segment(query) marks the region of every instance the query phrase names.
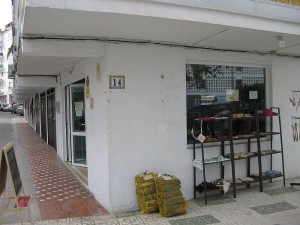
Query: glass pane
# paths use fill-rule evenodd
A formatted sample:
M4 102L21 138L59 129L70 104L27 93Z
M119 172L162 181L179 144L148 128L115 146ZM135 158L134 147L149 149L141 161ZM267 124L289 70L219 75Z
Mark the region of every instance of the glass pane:
M225 110L229 110L233 113L242 115L241 114L249 116L253 115L256 109L261 110L265 108L265 100L266 87L265 83L266 69L262 67L228 66L222 65L186 64L186 91L187 113L187 131L188 143L192 143L191 128L192 130L194 118L201 116L202 117L212 117ZM255 121L251 123L233 122L233 133L238 135L250 132L255 130ZM217 137L219 134L215 131L225 130L229 127L225 124L221 127L217 127L209 122L203 122L202 128L203 130L203 134L207 136ZM259 124L261 130L265 130L265 122L263 119Z
M73 131L76 132L84 132L85 130L85 114L84 91L84 87L82 86L78 86L80 87L71 87L72 97L72 113L73 119L72 117L73 125Z
M75 136L74 134L73 138L73 142L74 156L74 163L81 164L87 165L86 164L86 140L85 136Z

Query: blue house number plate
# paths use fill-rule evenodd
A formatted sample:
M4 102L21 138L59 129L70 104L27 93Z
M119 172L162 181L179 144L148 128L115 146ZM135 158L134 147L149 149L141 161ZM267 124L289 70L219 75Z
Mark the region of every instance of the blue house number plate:
M112 89L125 89L125 76L114 75L110 75L109 78L109 88Z

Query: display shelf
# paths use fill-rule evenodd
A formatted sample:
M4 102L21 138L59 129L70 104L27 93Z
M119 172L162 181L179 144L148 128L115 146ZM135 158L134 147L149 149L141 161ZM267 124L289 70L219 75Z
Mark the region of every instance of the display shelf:
M223 160L211 162L204 161L205 165L214 164L226 162L230 161L230 158L226 158Z
M235 183L232 181L228 181L232 184L230 185L240 186L247 185L255 183L258 183L259 181L259 179L255 178L257 179L255 179L252 181L247 181L235 182Z
M273 108L263 111L271 115L259 115L258 110L256 110L253 116L234 118L231 113L226 117L219 118L211 117L207 117L203 120L199 118L193 121L202 124L205 120L211 123L225 121L228 123L228 134L221 135L219 136L227 138L206 140L202 143L200 143L200 148L202 156L203 168L202 172L203 176L204 184L206 183L206 166L213 164L220 164L221 174L221 179L224 179L224 162L230 162L232 172L231 175L231 181L235 181L235 161L237 160L246 159L247 169L247 176L252 178L255 180L251 181L231 182L231 186L234 198L236 197L236 187L246 185L250 188L250 184L259 183L259 187L261 192L263 191L263 181L268 180L272 183L272 179L283 177L283 185L285 186L284 158L283 149L280 110L278 107L271 107ZM262 164L264 163L261 158L270 157L270 170L272 170L273 162L273 155L280 154L282 161L282 174L274 176L265 176L262 171ZM221 155L226 158L226 160L217 162L205 162L205 152L207 147L213 147L206 144L210 143L219 143L221 150ZM241 134L239 135L233 135L233 128L232 130L233 121L236 122L243 120L255 121L250 123L255 126L255 132ZM239 140L247 140L247 152L236 153L234 149L235 147L235 142ZM255 177L251 175L250 159L257 158L257 165L259 174ZM271 121L269 129L265 128L260 132L260 123L264 117ZM270 141L270 149L266 150L263 150L261 144L261 139L269 136L270 138L263 141ZM280 148L277 150L273 149L273 138L279 135L280 141ZM196 175L196 169L194 166L194 198L196 198L196 186L197 182ZM279 131L274 131L273 128L274 119L277 118L277 122ZM205 204L207 204L207 192L206 185L204 185L204 194ZM230 152L225 155L225 142L228 142ZM194 140L193 148L194 160L196 156L196 141ZM254 139L257 144L254 152L251 145ZM244 143L238 142L240 144Z
M227 122L229 126L228 128L229 128L228 134L223 134L219 136L223 138L218 139L214 139L206 140L202 143L200 143L200 147L202 158L203 166L202 171L204 184L203 186L204 190L204 194L205 204L207 204L207 193L208 191L206 187L206 166L214 164L220 164L221 179L224 179L224 162L231 162L231 165L234 169L234 165L232 165L233 160L224 157L225 147L225 142L229 142L230 147L232 144L232 137L231 114L229 114L228 117L215 118L211 119L205 118L207 120L214 123L223 122ZM203 146L210 143L219 143L220 149L220 155L225 158L224 159L223 161L215 162L210 162L206 163L204 155L205 155L205 147ZM196 191L197 184L196 173L196 169L194 166L194 198L196 198ZM194 139L193 149L194 159L196 158L196 143ZM195 119L194 122L199 122L201 123L205 121L200 119L202 117L200 117L197 119ZM236 190L234 186L233 191L234 198L236 195ZM232 177L234 180L234 175L232 172Z

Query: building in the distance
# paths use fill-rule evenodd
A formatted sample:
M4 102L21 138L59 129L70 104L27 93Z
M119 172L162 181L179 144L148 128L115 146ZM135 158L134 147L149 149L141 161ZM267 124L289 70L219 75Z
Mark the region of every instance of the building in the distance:
M12 23L8 23L3 30L0 30L0 102L3 103L12 103L13 101L13 80L9 78L8 73L11 68L12 68L13 62L13 56L12 54L8 54L10 49L12 45Z

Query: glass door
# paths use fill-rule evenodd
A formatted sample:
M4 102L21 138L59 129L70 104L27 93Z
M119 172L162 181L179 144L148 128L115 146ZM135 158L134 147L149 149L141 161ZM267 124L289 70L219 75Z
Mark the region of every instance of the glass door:
M85 94L84 96L85 84L75 84L70 86L70 117L71 133L70 131L71 137L72 159L72 164L76 166L87 166L86 157L86 137L85 128L86 130L85 121Z

